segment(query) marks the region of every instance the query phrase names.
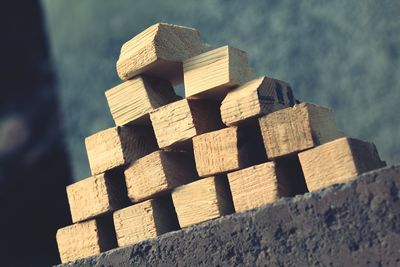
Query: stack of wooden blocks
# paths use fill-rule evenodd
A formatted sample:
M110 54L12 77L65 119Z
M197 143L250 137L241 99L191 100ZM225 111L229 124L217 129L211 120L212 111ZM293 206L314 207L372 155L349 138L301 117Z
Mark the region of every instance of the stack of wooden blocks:
M328 108L296 101L289 83L264 76L258 77L248 64L245 52L230 46L213 49L202 41L196 29L166 24L157 24L150 27L123 45L117 65L117 71L123 83L105 92L106 97L116 126L89 136L85 141L92 176L67 187L67 192L73 224L57 231L57 240L62 263L94 255L113 248L124 246L159 236L164 233L236 212L246 211L276 201L282 197L291 197L338 183L342 183L361 173L383 166L374 144L346 137L336 127L334 113ZM173 86L184 82L185 99L176 95Z

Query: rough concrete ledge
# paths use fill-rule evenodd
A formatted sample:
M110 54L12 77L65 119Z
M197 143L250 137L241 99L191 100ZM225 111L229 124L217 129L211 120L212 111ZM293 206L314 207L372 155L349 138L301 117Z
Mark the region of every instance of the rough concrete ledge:
M134 245L112 250L99 255L60 266L71 266L75 267L88 266L184 266L233 266L237 265L260 266L400 266L400 165L380 169L363 175L346 184L336 185L320 191L293 198L287 198L261 208L244 213L231 215L182 230L166 234L156 239L150 240Z

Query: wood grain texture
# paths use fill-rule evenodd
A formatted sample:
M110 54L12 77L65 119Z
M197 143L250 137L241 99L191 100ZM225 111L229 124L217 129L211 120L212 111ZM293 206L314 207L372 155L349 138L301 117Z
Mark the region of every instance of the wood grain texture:
M248 82L228 92L228 93L222 102L220 109L223 122L229 126L242 124L248 121L284 108L293 106L295 102L292 90L289 84L285 82L263 76Z
M133 162L125 171L125 176L128 194L128 195L132 202L139 202L153 197L162 193L166 193L178 186L194 181L197 177L197 173L195 168L194 159L192 153L180 151L157 151L148 155Z
M222 128L224 126L219 115L219 106L216 101L195 99L191 100L187 99L183 99L158 108L150 113L150 118L152 123L159 147L162 148L166 148L178 146L185 144L193 137L200 134Z
M70 185L66 188L72 219L74 223L92 218L97 216L106 214L128 205L128 200L125 182L122 172L108 172L90 177Z
M292 157L292 158L277 162L267 162L244 169L229 173L228 174L228 178L232 194L233 201L236 212L241 212L259 207L266 204L272 203L283 197L291 197L297 194L301 194L306 192L306 188L301 168L297 158Z
M116 234L117 236L118 246L123 246L136 243L147 239L154 238L164 233L179 229L179 227L174 209L172 203L170 196L169 198L161 198L151 199L134 205L115 212L113 216Z
M163 23L157 23L137 35L127 42L122 46L120 55L116 65L118 75L123 80L127 80L140 74L145 73L150 76L158 77L169 80L174 83L182 82L182 61L186 59L207 51L210 47L201 41L199 33L196 29L180 26Z
M230 46L225 46L204 53L188 59L183 62L185 91L185 96L192 98L203 98L222 99L230 89L246 82L256 77L254 70L248 65L246 53L245 52Z
M140 76L127 81L113 88L106 91L105 93L112 116L117 126L122 126L128 124L149 124L149 112L159 107L177 100L179 98L175 93L173 88L170 82L166 80L144 76Z
M343 133L337 129L334 114L330 109L312 104L308 103L301 103L293 107L280 110L259 118L259 122L268 158L272 159L305 150L327 142L343 136Z
M85 143L91 171L93 176L123 165L127 164L156 150L157 150L157 146L153 130L147 126L124 126L120 127L111 128L99 132L86 138Z
M200 135L193 138L193 149L195 157L196 168L200 177L204 177L216 174L228 172L247 167L261 162L266 161L266 154L263 146L262 139L259 128L255 124L255 126L250 125L245 127L240 127L234 126L211 132Z
M61 262L64 263L87 257L92 256L113 248L116 247L116 241L112 221L108 218L100 218L78 223L62 228L58 230L56 236Z
M346 182L359 174L385 166L387 164L381 160L374 144L351 138L341 138L303 152L299 154L299 157L307 185L309 191L314 191L334 184Z
M240 212L255 208L275 201L280 198L278 180L274 162L269 162L258 165L227 174L232 194L233 201L236 212Z
M202 179L186 185L181 186L172 191L172 197L180 227L185 227L202 222L220 217L234 212L231 195L228 182L225 176L215 176Z

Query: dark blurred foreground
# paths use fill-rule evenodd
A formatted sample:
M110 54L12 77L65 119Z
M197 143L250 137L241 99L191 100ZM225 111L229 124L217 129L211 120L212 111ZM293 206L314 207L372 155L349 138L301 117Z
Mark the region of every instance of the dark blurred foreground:
M65 187L70 181L69 163L64 147L58 108L55 77L49 56L47 40L43 27L42 13L38 1L10 1L3 3L0 9L0 86L1 90L0 107L0 208L1 212L0 229L0 266L48 266L59 262L55 239L56 229L70 222L65 191Z

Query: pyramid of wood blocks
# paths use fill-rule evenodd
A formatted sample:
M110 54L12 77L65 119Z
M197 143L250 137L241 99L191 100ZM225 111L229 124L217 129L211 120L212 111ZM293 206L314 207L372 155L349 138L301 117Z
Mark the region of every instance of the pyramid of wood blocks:
M181 186L175 189L172 194L173 204L174 204L180 227L185 227L202 222L220 217L234 212L231 195L228 182L226 176L214 176L202 179L186 185Z
M116 127L101 131L86 138L85 143L91 171L93 175L99 174L117 167L124 165L133 161L158 149L157 146L153 131L151 127L141 126L124 126L122 127Z
M182 80L182 61L206 51L210 48L201 41L199 33L196 29L174 25L163 23L158 23L148 28L131 39L122 46L119 58L116 65L117 73L122 80L126 80L143 73L150 76L158 77L169 80L175 83Z
M165 148L187 144L194 136L215 130L223 127L219 112L219 106L218 102L212 100L188 99L182 99L159 108L150 113L150 117L158 144L159 148Z
M115 230L117 238L118 246L123 246L136 243L148 239L156 237L164 233L175 230L179 228L175 212L170 198L160 198L156 199L152 199L123 209L115 212L113 216L114 220Z
M258 127L238 127L234 126L211 132L200 135L193 138L193 148L196 166L199 176L203 177L221 173L224 173L247 167L267 160L266 155L263 147L262 138L260 133Z
M112 222L107 218L102 218L100 219L95 219L79 223L59 229L57 232L56 236L61 262L66 263L74 260L91 256L98 254L102 252L116 247L116 241L115 234L112 230Z
M278 80L270 78L264 76L251 81L229 92L222 102L220 109L223 122L228 126L240 124L252 119L257 118L281 109L293 106L295 102L292 90L288 83Z
M85 142L91 173L90 177L68 186L67 193L73 224L58 230L56 236L62 263L98 254L111 248L133 244L176 230L236 212L243 212L273 203L282 197L291 197L339 183L343 183L364 172L384 166L373 144L350 138L343 138L344 134L337 129L334 114L330 109L312 104L296 102L291 86L286 82L265 76L256 76L255 71L249 66L245 52L230 46L224 46L213 50L201 41L198 31L190 28L162 23L158 23L141 32L122 46L117 65L117 73L124 82L106 91L105 96L116 127L103 130L86 138ZM173 86L184 83L185 98L176 95Z
M138 202L155 196L161 193L164 193L178 186L194 181L197 177L197 173L195 167L193 154L181 151L157 151L133 162L125 171L125 176L128 194L128 195L132 202Z
M337 129L334 114L330 109L312 104L308 103L302 103L292 107L280 110L259 118L259 122L268 158L272 159L305 150L330 141L343 136L343 133Z
M295 195L299 187L298 183L304 183L304 179L302 175L300 164L294 165L282 164L274 162L267 162L258 165L252 166L248 168L229 173L228 174L229 185L231 189L234 206L236 212L240 212L256 208L266 204L272 203L283 197L290 197ZM304 185L302 194L306 192Z
M341 138L298 154L309 191L313 191L335 184L346 182L356 176L368 171L376 169L385 166L385 162L381 161L376 148L374 144L351 138Z
M178 96L176 95L172 86L169 81L151 77L144 76L140 76L130 80L129 80L105 92L105 93L112 116L117 126L121 126L129 124L146 124L149 120L149 112L159 107L174 101L178 100Z
M222 99L230 89L256 78L256 75L253 69L247 64L247 57L245 52L230 46L225 46L204 53L186 60L183 62L184 74L185 96L193 98L203 98Z
M112 211L123 207L127 205L128 201L125 182L122 173L114 172L108 172L84 179L71 185L67 186L67 194L73 223L89 219L94 217L112 212Z

